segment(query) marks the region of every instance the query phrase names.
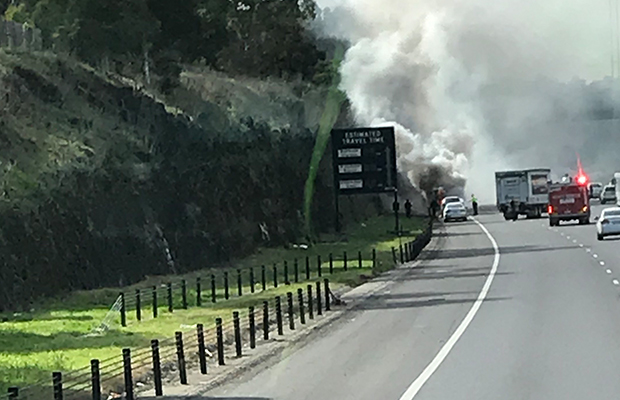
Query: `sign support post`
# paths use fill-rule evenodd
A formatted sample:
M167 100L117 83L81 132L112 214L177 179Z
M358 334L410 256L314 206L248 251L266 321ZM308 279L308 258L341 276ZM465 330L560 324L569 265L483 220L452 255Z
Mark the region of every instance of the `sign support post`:
M395 232L397 232L399 237L400 236L399 215L399 214L398 193L396 187L394 190L394 201L393 205L394 205L395 227Z

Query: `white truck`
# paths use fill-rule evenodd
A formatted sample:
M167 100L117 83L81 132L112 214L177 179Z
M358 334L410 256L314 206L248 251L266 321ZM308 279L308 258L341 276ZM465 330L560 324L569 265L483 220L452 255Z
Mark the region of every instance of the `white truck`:
M529 218L540 218L547 210L549 199L549 183L551 180L551 169L540 168L536 169L519 170L495 172L496 186L496 201L498 209L504 216L506 220L518 218L518 215L525 215Z

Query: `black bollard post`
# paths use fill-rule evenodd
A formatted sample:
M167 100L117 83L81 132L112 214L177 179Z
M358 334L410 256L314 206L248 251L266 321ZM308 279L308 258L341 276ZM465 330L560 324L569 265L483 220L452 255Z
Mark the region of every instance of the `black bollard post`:
M101 383L100 368L100 364L98 359L92 359L90 365L91 363L91 388L92 400L101 400Z
M265 265L262 265L261 268L261 278L262 290L265 291L266 289L266 269Z
M181 282L182 288L182 307L185 311L186 310L188 309L187 296L187 284L185 279L184 278Z
M278 335L283 335L283 326L282 315L281 300L280 296L277 296L275 300L276 300L276 318Z
M331 307L330 306L330 298L329 281L328 279L324 279L324 283L325 299L325 311L330 311Z
M17 387L9 387L7 390L9 400L17 400L19 397L19 388Z
M321 277L322 275L322 265L321 256L319 255L317 255L317 269L318 277Z
M249 310L248 316L249 324L250 344L250 348L253 349L256 347L256 336L255 315L255 311L253 306L249 306Z
M343 267L344 271L346 271L348 270L348 266L347 253L345 250L343 253Z
M264 340L268 340L269 338L269 305L267 300L263 301L263 336Z
M298 299L299 315L301 324L305 324L306 322L305 317L304 302L303 289L299 287L297 291Z
M124 381L126 397L127 400L134 400L133 383L132 369L131 362L131 350L125 347L122 351L123 357L123 361Z
M308 315L310 320L314 320L313 301L312 286L310 283L308 286L307 284L307 288L308 308Z
M240 298L243 294L242 283L242 274L241 269L237 269L237 280L238 296L240 296Z
M376 250L374 247L372 250L372 268L375 269L376 267Z
M172 289L172 285L169 281L169 283L167 283L167 292L168 310L169 312L173 312L173 302Z
M126 307L125 296L123 292L121 292L120 295L120 314L121 324L122 328L127 326L126 317Z
M218 317L217 319L216 317L216 327L217 341L218 363L220 366L225 365L224 358L224 343L223 336L222 319Z
M393 259L394 264L397 264L397 261L396 250L393 246L391 249L392 249L392 253Z
M216 303L216 279L214 274L211 274L210 280L211 292L211 301L212 303Z
M160 356L159 342L156 338L151 341L151 348L153 368L153 382L156 396L162 396L163 394L162 376Z
M207 366L206 351L204 335L204 328L203 324L197 324L197 336L198 354L199 358L200 370L203 375L207 374Z
M362 260L362 256L361 251L358 251L358 268L362 268L363 264Z
M249 271L250 289L251 293L255 293L255 283L254 268L252 267L250 267Z
M294 313L293 296L292 292L287 292L287 303L289 327L292 330L296 329L295 328Z
M154 285L152 288L152 310L153 318L157 318L158 316L158 300L157 293L158 291L157 286Z
M225 295L225 299L228 300L230 296L229 295L229 286L228 271L225 271L224 274L224 285Z
M273 280L274 288L277 288L278 286L278 279L277 266L274 262L273 269Z
M308 256L306 256L305 261L305 268L306 280L309 280L310 278L310 261Z
M175 332L175 337L177 357L177 365L179 372L180 383L183 385L187 385L187 380L186 363L184 350L183 335L181 331Z
M234 336L235 342L236 356L238 357L242 357L242 349L241 334L240 323L239 312L234 310L233 315Z
M297 283L299 282L299 271L298 260L296 257L294 260L294 282Z
M329 255L329 273L332 274L333 274L334 270L333 265L333 255L331 252Z
M322 301L321 286L321 282L319 281L317 282L316 283L316 289L317 309L317 315L322 315Z
M53 392L53 396L54 400L64 400L63 391L62 377L62 373L60 372L53 372L52 374Z
M284 281L285 285L290 285L291 283L289 279L288 266L288 265L287 261L284 261Z
M136 317L137 321L141 321L141 293L140 289L136 289L135 295L136 303Z
M198 277L196 279L196 303L197 307L200 307L202 304L201 282L201 279L202 278Z

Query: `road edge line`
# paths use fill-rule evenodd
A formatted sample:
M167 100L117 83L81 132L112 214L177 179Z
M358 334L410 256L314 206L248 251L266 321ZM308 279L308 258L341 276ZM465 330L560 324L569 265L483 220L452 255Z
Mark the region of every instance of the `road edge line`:
M420 390L435 372L447 357L452 349L471 323L481 306L487 296L497 271L501 257L498 244L495 239L484 225L474 218L471 218L482 230L490 241L494 249L494 258L491 270L477 298L474 302L471 308L455 331L433 359L416 379L411 384L401 396L399 400L413 400Z

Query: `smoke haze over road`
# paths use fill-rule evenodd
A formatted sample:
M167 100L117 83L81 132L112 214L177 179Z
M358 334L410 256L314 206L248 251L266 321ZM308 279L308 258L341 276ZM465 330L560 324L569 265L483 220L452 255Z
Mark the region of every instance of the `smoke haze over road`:
M323 12L318 25L322 33L347 40L350 45L341 68L342 78L341 88L348 94L359 125L395 125L397 132L398 166L416 186L428 179L429 166L435 166L433 174L438 182L448 187L464 185L468 194L473 192L484 202L495 202L493 172L498 169L550 167L559 175L576 168L576 153L581 154L585 169L594 177L605 181L618 166L611 148L618 148L610 79L603 79L610 74L611 40L609 5L606 1L595 4L587 0L559 1L509 0L487 1L423 0L412 2L389 0L319 0Z

